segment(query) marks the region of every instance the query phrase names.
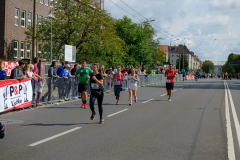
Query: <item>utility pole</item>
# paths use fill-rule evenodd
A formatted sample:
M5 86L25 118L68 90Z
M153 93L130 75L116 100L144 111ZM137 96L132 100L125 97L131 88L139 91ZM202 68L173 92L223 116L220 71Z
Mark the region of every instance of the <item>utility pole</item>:
M33 26L32 41L32 63L34 63L33 60L35 57L35 52L36 46L35 48L36 44L36 0L33 0Z
M184 48L185 44L184 42L183 51L183 68L185 71L184 64L184 58L185 60L184 53Z

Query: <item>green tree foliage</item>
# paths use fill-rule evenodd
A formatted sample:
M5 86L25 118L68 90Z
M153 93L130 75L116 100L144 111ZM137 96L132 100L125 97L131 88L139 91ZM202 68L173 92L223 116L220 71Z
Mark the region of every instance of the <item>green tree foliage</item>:
M88 63L103 61L115 65L119 65L124 64L122 58L126 57L126 53L125 42L119 38L115 29L114 22L110 15L96 7L93 6L92 0L75 0L74 2L67 0L56 0L54 4L53 13L55 17L52 24L53 30L53 55L57 57L54 58L63 60L64 46L65 44L72 45L76 46L77 52L77 60L78 62L83 59L87 60ZM37 27L37 44L42 47L42 53L46 53L46 57L49 57L50 45L50 20L43 22L40 27ZM29 31L26 32L27 40L31 40L32 36L32 28L29 28Z
M141 24L135 23L129 18L125 16L121 19L119 19L115 21L116 30L119 37L124 40L127 48L127 55L124 60L125 60L125 64L130 65L142 65L144 64L149 66L153 66L153 65L158 63L163 62L164 58L163 53L162 51L161 53L158 47L159 43L159 39L154 39L156 32L148 22L144 22Z
M238 54L231 53L230 55L229 53L228 60L226 62L223 66L223 72L226 72L234 74L236 73L240 73L240 55Z
M213 62L209 60L205 60L203 63L202 68L201 69L206 73L211 73L212 71L212 69L213 71L215 67Z
M185 54L184 59L184 67L185 71L189 71L189 67L188 69L189 64L187 60L187 56ZM182 71L183 67L183 53L181 53L180 57L180 71ZM176 69L178 69L179 71L179 59L177 59L176 64Z

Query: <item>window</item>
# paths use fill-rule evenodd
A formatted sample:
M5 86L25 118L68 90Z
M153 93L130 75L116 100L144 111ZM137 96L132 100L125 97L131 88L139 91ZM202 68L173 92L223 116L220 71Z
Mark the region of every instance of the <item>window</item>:
M43 0L40 0L40 3L43 4Z
M24 51L25 45L24 47L24 42L21 42L21 51L20 58L24 58Z
M31 24L32 20L32 13L29 12L28 15L28 27L31 27L32 23Z
M48 6L48 0L45 0L45 5Z
M50 7L53 8L53 0L50 0Z
M174 62L174 60L171 61Z
M42 47L43 46L39 45L38 52L38 56L41 60L42 56L41 54L42 48Z
M174 55L171 56L174 57Z
M179 57L179 55L175 55L178 57Z
M27 45L27 58L30 58L30 50L31 46L29 42Z
M15 8L15 26L18 26L19 22L19 9Z
M21 16L21 27L25 27L25 21L26 15L26 11L22 11Z
M14 58L17 58L18 56L18 41L14 41Z
M39 16L39 28L41 28L43 16Z

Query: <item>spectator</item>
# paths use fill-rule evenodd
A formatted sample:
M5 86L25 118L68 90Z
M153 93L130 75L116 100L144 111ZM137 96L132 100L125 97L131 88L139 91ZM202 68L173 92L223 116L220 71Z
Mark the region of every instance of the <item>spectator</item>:
M35 92L38 81L38 78L41 78L41 76L39 76L39 71L37 66L39 62L39 58L37 57L35 57L33 61L34 65L33 63L34 66L33 73L36 78L35 79L34 78L32 82L33 90L33 101L35 98Z
M158 67L156 73L157 74L161 74L161 73Z
M75 76L71 75L70 76L70 72L69 74L71 68L70 65L66 64L68 65L65 65L65 67L62 71L60 75L60 77L64 78L62 79L62 83L63 82L61 86L63 87L61 87L62 91L59 94L59 100L62 101L64 100L60 99L64 97L62 96L65 96L65 101L69 100L69 95L71 88L71 79L68 78L73 77ZM64 85L65 87L65 91L63 85L64 83L66 85Z
M146 75L146 66L144 65L142 69L143 70L141 70L143 75Z
M48 91L42 98L43 103L44 101L44 100L47 96L48 98L48 103L51 104L53 103L50 102L52 97L52 93L55 88L54 82L55 83L57 79L58 77L59 79L59 77L56 72L57 62L55 61L53 61L51 66L50 67L48 71L48 78L49 76L48 83Z
M57 73L57 74L59 77L66 64L66 62L62 62L62 66L58 68Z
M45 84L45 81L47 81L43 78L39 79L41 78L38 79L38 83L37 96L37 101L36 99L37 106L41 106L41 104L39 102L42 91Z
M13 79L25 79L26 78L26 74L25 76L22 71L25 66L25 63L22 61L17 62L19 63L19 66L16 66L13 71L11 77Z
M7 75L5 70L3 70L3 66L1 64L0 67L0 80L6 80L6 75Z
M6 126L1 124L1 121L0 123L0 139L3 139L5 137L6 133Z
M33 64L28 64L27 67L27 73L26 71L27 78L35 79L35 75L33 74L34 66ZM33 84L33 83L32 82L32 84Z
M75 73L79 66L78 64L75 64L73 69L71 71L71 75L75 75Z

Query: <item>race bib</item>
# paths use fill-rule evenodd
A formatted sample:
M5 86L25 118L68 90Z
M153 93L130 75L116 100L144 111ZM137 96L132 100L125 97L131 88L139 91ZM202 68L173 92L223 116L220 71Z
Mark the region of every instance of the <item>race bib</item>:
M166 80L166 83L171 83L171 80Z
M135 83L135 81L133 80L128 81L131 83Z
M99 85L96 83L91 83L91 89L99 89Z
M116 81L115 84L116 85L120 85L120 81Z

